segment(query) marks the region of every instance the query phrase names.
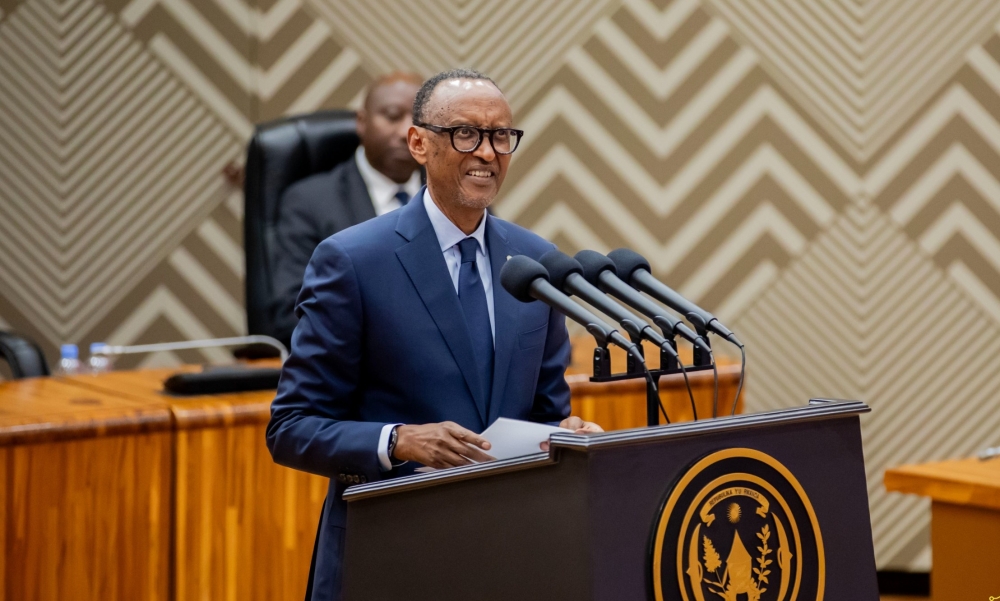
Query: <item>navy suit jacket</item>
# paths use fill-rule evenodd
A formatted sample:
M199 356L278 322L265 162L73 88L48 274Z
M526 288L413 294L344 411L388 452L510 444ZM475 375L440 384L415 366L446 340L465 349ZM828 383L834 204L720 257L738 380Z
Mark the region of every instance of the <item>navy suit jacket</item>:
M554 247L551 243L514 224L487 215L486 236L493 281L495 332L494 384L489 399L484 396L473 357L472 343L457 295L435 233L422 202L423 188L405 207L337 233L319 244L306 270L296 309L299 318L271 412L266 441L274 459L278 464L332 478L317 537L310 578L311 601L332 601L339 598L346 509L342 494L347 485L413 473L412 462L385 473L381 470L376 450L384 424L452 421L478 433L500 417L555 423L569 415L569 388L563 376L571 354L564 317L540 302L520 303L501 287L499 273L508 256L523 254L536 258Z

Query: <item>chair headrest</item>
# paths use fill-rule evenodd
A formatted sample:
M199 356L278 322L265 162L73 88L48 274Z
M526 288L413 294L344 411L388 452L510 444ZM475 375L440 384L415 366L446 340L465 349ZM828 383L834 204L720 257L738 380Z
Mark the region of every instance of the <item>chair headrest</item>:
M249 147L247 163L247 191L249 204L251 195L256 196L259 203L259 215L265 223L271 224L276 220L281 196L288 187L306 177L329 170L338 164L350 158L359 144L355 123L355 112L346 110L331 110L305 115L289 117L259 125Z

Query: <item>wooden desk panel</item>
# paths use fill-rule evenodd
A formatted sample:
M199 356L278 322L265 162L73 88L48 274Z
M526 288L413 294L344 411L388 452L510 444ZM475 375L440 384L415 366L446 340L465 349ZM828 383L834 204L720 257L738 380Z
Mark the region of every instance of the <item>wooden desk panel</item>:
M972 458L899 467L887 470L884 481L887 491L922 495L932 498L931 537L933 560L931 585L933 601L963 601L967 599L987 599L991 596L1000 597L1000 579L996 575L996 567L1000 565L1000 459L983 461Z
M0 383L0 516L0 599L12 601L60 599L97 600L164 599L168 596L171 476L170 411L164 403L145 403L79 387L61 378L40 378Z
M169 589L169 561L171 474L170 433L162 432L0 447L2 485L3 543L0 548L3 583L0 587L0 598L6 601L91 600L96 601L167 600Z
M264 446L264 425L243 425L238 427L182 429L176 433L176 548L175 553L176 599L301 600L304 595L318 521L328 485L327 479L275 465Z
M328 479L275 465L264 442L274 390L203 396L175 397L162 393L162 382L177 369L158 369L127 372L114 372L98 377L76 377L80 385L145 403L166 402L173 416L175 461L174 516L175 599L301 601L304 595L318 521L328 486Z

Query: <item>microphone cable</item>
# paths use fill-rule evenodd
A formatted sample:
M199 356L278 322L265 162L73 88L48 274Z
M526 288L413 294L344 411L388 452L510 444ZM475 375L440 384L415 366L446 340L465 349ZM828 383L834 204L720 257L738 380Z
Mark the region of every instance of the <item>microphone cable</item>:
M744 380L746 363L746 357L745 346L741 343L736 345L741 349L741 371L737 391L732 405L731 416L734 416L740 395L744 384Z
M698 421L698 417L696 405L686 369L683 364L678 358L678 365L680 368L685 381L686 386L690 401L693 414L694 421Z
M698 421L698 415L695 400L694 401L693 393L685 366L679 357L676 357L677 363L680 369L684 379L688 394L693 414L694 421Z
M719 378L718 369L715 356L714 358L714 351L710 352L710 356L712 363L714 382L714 384L712 414L713 419L717 417L718 409Z
M626 351L634 357L642 367L648 384L647 395L647 404L650 399L650 395L655 395L657 405L667 424L671 423L660 398L657 382L653 378L651 372L645 362L644 358L635 345L634 345Z

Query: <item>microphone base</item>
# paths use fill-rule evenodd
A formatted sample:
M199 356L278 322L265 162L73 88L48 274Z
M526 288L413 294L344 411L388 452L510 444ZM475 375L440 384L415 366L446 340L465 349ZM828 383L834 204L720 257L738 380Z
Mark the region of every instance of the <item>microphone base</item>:
M611 377L611 358L607 345L599 345L594 349L593 368L594 377L599 378L604 378Z
M591 377L589 381L594 382L607 382L622 381L636 379L645 379L645 372L640 373L624 373L604 375L595 375ZM679 368L661 370L659 369L649 370L655 380L663 376L683 373ZM712 369L712 365L695 365L685 368L688 374Z
M712 363L712 359L710 353L702 348L698 345L693 345L693 357L692 364L699 367L706 366L710 367ZM700 321L693 321L697 335L711 348L711 343L709 339L708 330L702 325Z

